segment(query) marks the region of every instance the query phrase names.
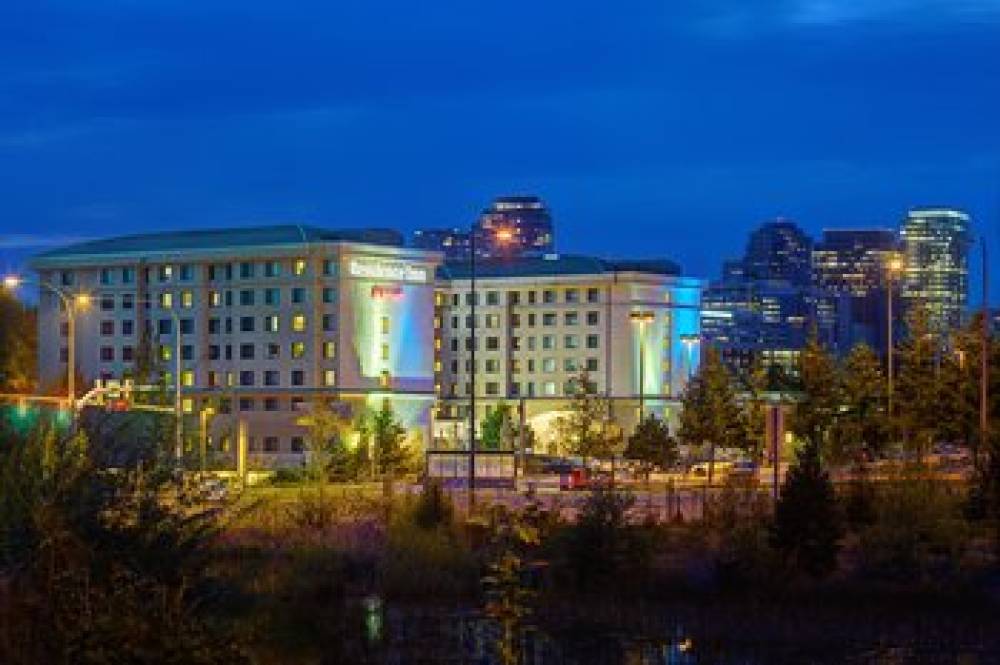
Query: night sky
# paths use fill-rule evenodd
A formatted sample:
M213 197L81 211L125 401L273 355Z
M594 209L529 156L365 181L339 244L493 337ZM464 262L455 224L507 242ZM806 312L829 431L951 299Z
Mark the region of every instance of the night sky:
M495 194L538 193L553 207L560 250L619 256L667 256L680 262L691 275L715 277L722 259L740 253L752 226L781 214L815 234L825 226L896 225L909 205L952 205L969 211L993 247L994 267L1000 262L1000 0L670 0L625 2L419 1L208 2L173 0L3 0L0 12L0 269L11 267L41 242L163 229L301 222L332 226L384 225L408 231L421 226L468 225Z

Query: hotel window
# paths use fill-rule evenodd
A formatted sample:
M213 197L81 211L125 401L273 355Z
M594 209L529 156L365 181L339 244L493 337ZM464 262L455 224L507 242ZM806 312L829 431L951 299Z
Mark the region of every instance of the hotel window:
M527 299L529 304L536 304L537 300L537 292L533 291L527 291Z
M380 322L380 326L381 334L385 335L390 333L390 318L387 316L382 316Z
M336 265L335 261L326 258L323 262L323 276L332 276L336 274Z
M579 302L579 293L578 289L567 289L565 292L565 302L570 304Z
M68 363L68 347L61 347L59 353L60 363Z
M323 385L327 387L331 387L335 385L336 382L335 371L331 369L327 369L323 371Z
M210 388L219 387L217 371L209 370L206 375L206 382L208 387Z
M134 307L134 298L132 294L126 294L122 296L122 309L128 310L132 310Z
M159 307L162 309L168 309L172 308L173 304L173 294L169 292L164 292L159 295Z
M552 326L556 325L556 313L546 312L548 313L543 313L542 322L542 326Z
M225 303L226 307L233 307L233 291L229 290L226 290L224 296Z
M296 287L291 290L291 302L294 304L300 304L305 302L305 289L301 287Z
M499 337L487 337L486 342L486 350L499 350Z
M191 345L183 345L181 348L181 354L182 360L189 361L193 360L194 356L193 349L194 347Z
M441 361L439 360L435 360L434 363L434 372L436 373L440 373L443 369L443 365Z
M557 365L555 358L542 358L542 371L547 373L551 373L556 371Z
M264 439L264 452L271 453L275 453L279 451L279 441L278 437L274 436L265 436Z
M62 271L60 274L60 284L63 286L69 286L73 285L74 279L73 273L70 271Z
M249 279L254 277L254 267L253 263L249 262L240 262L240 279Z
M520 359L511 359L510 364L511 372L516 374L521 372L522 368L522 364Z
M227 414L231 413L232 407L232 403L231 398L221 398L219 401L219 414Z
M566 372L574 372L579 371L580 367L578 362L576 358L569 357L564 359L563 366L563 370Z
M535 366L535 360L531 358L530 357L527 361L527 372L531 373L535 372L536 367Z
M381 351L380 356L382 361L388 361L390 358L390 349L388 344L383 343L381 346Z
M579 335L564 335L564 349L575 349L579 348Z
M101 311L110 311L114 309L114 296L110 295L101 295Z
M452 306L456 307L459 306L460 302L460 298L459 294L452 294L451 301L452 299Z
M498 371L498 363L496 359L487 359L484 364L485 372L490 373L494 373Z
M222 295L220 291L213 291L215 290L209 292L209 307L214 308L219 308L222 304Z
M586 347L589 349L595 349L599 348L599 335L587 335L586 340Z
M123 268L121 273L122 279L122 284L129 284L134 283L135 279L135 268Z
M162 361L169 361L173 358L172 348L168 345L161 345L159 349L159 356Z
M305 259L298 258L294 260L293 265L293 274L296 276L302 276L306 273L307 263Z
M528 327L534 327L536 324L536 314L532 312L528 314Z
M112 270L107 268L103 268L100 272L100 283L103 285L108 285L112 284Z
M300 386L304 385L305 374L303 370L293 370L290 375L291 377L291 386Z
M280 275L280 262L276 261L267 261L264 265L265 276L271 278L276 277Z
M600 316L598 311L589 311L587 313L586 320L588 325L598 325Z
M179 267L179 279L182 281L190 281L193 279L194 271L193 266L189 264L184 264Z
M129 346L123 346L121 355L122 361L130 362L134 359L134 354L133 347Z
M564 312L564 325L577 325L579 321L579 317L578 312L574 311Z
M101 322L100 326L101 336L114 336L114 320L106 320Z
M172 333L173 322L172 319L161 319L157 321L158 326L157 331L159 335L171 335Z
M458 329L459 327L459 317L457 316L452 316L451 319L451 325L452 329Z
M160 282L166 282L170 280L172 276L173 272L172 266L167 265L163 265L158 267L158 277Z
M290 398L290 409L293 411L299 411L304 409L305 401L303 397L298 396L294 396Z
M485 328L499 328L499 315L495 314L487 314L485 317Z
M181 308L192 308L194 301L193 291L181 291Z
M184 319L180 319L180 331L182 334L189 335L194 333L194 320L190 318L186 318Z
M386 370L380 372L379 383L381 387L386 388L390 386L391 381L391 377L390 373Z
M513 292L508 292L508 300L509 304L514 305L518 305L520 302L520 292L516 291L511 291Z
M240 290L239 294L240 306L254 306L254 291L250 289L243 289L245 290Z
M499 305L499 293L496 291L488 291L486 295L486 305Z
M499 383L495 382L487 382L485 385L485 391L487 395L497 395L499 392Z
M280 385L280 372L276 370L265 370L264 373L264 386L276 386Z
M542 349L546 349L546 350L555 348L555 337L552 335L543 335L542 338Z
M233 357L232 352L232 345L226 344L224 348L224 355L226 360L232 360Z
M208 360L219 360L221 353L221 349L219 345L208 345Z
M591 303L595 303L600 301L600 289L596 288L587 288L587 302Z
M520 350L520 337L512 337L510 341L511 349L516 351Z
M277 398L272 397L264 398L264 411L279 411L279 402Z
M279 331L279 317L276 315L268 315L263 318L264 326L264 331L267 332L275 333Z
M517 313L512 313L510 317L511 323L511 327L520 327L521 321L521 315Z
M527 338L527 346L528 350L533 351L536 349L536 339L533 335Z
M223 276L226 281L231 281L233 278L233 268L232 264L224 264L222 267Z
M254 411L254 402L252 398L243 397L239 399L239 411Z
M304 332L306 328L306 316L303 314L296 314L292 316L292 323L291 327L294 332Z
M598 358L587 358L586 363L586 371L591 372L598 372Z
M548 304L555 303L556 299L556 291L547 289L543 291L543 303Z
M100 348L100 358L102 362L110 362L114 360L114 351L113 347L106 346Z
M459 340L456 338L452 338L450 341L450 347L452 352L457 352L459 349Z
M209 334L216 335L220 333L221 329L221 322L219 318L210 318L208 321L208 328Z
M304 452L305 446L303 437L299 436L292 436L290 439L290 448L291 452L296 453L300 453Z
M266 345L266 359L280 359L280 345L276 343L270 343Z
M334 330L334 325L335 317L330 314L324 314L322 317L322 327L323 331L329 332Z
M291 357L294 359L302 358L305 353L305 344L302 342L293 342L290 347Z
M552 381L547 381L542 384L542 394L545 396L556 396L557 392L556 383Z
M240 317L240 332L254 332L255 325L254 324L254 317L250 316Z
M181 385L185 387L190 387L194 385L194 372L191 370L185 370L181 372Z
M264 301L265 305L274 306L280 305L280 289L276 288L268 288L264 290Z
M323 357L326 359L333 359L335 356L335 343L332 341L326 341L323 345Z
M254 376L254 372L249 370L243 370L239 372L239 382L240 386L253 386L255 378Z
M239 350L240 360L250 360L254 359L254 353L255 349L253 344L240 344Z
M336 296L336 290L333 288L327 287L323 288L322 295L322 299L323 303L330 304L335 302Z

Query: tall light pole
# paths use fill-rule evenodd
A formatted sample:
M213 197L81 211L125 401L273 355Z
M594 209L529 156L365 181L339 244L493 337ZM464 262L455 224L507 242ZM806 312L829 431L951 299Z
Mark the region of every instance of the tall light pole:
M644 417L644 384L645 374L644 370L645 362L645 332L646 324L653 322L655 319L655 315L652 311L646 310L638 310L629 312L629 317L633 324L638 325L639 335L639 389L638 393L639 405L638 415L640 424Z
M900 258L894 257L887 263L887 416L891 418L893 411L894 367L893 304L894 297L895 279L903 270L903 263Z
M9 275L3 278L3 285L6 290L13 291L25 284L35 284L54 293L60 299L67 316L67 402L71 413L75 418L76 404L76 388L75 384L76 364L76 315L78 309L86 309L90 303L90 296L86 294L71 294L63 289L43 280L28 280L16 275Z
M700 336L693 334L686 334L680 336L681 341L685 347L685 359L687 366L686 378L688 381L691 379L693 372L692 348L700 343Z
M475 491L476 473L475 469L476 405L476 381L477 377L476 356L477 339L476 334L477 327L476 314L477 297L476 284L476 229L472 228L470 234L470 311L471 315L470 326L470 359L471 363L470 374L471 378L469 396L469 462L468 475L469 509L470 515L475 505ZM513 240L513 233L508 229L500 229L494 232L494 238L501 244L505 244Z

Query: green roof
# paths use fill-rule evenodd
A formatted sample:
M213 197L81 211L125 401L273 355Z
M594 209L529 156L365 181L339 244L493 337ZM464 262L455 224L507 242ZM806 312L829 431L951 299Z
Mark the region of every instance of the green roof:
M669 276L679 276L681 271L677 263L664 259L636 260L610 260L587 256L575 255L554 255L547 257L536 258L488 259L476 259L476 277L484 279L492 278L546 276L583 275L619 272L638 272ZM438 267L438 279L470 279L471 267L468 261L453 261Z
M140 234L94 240L66 246L38 254L35 259L56 259L85 256L203 250L331 242L354 242L402 247L402 238L398 232L388 229L353 229L333 230L310 226L294 225L272 226L227 228Z

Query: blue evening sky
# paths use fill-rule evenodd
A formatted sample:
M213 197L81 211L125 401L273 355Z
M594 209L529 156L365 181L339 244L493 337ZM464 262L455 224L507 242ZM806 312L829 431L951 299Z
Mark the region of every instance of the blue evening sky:
M384 225L402 228L469 224L495 194L540 193L554 209L560 250L622 256L668 256L697 276L716 276L721 259L740 253L750 228L778 214L795 220L816 235L824 226L895 225L910 205L933 204L966 208L1000 257L1000 0L627 0L623 2L309 0L297 2L122 0L5 0L0 6L0 270L13 265L40 243L149 230L292 222L340 226Z

